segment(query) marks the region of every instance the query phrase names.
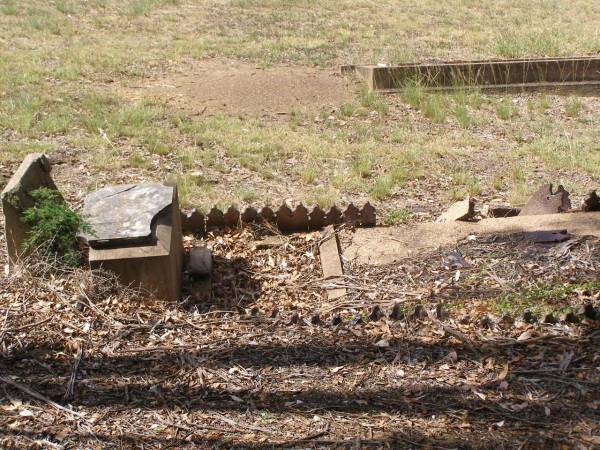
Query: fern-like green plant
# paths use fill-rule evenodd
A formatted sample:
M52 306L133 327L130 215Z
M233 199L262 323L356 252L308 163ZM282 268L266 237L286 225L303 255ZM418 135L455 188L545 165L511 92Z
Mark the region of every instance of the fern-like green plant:
M31 191L30 195L34 201L34 205L22 212L22 220L31 227L23 246L25 251L30 251L34 249L43 253L57 257L66 264L72 266L78 265L81 261L81 255L77 245L77 234L79 230L91 234L91 228L81 215L71 209L64 201L58 192L53 189L43 187Z

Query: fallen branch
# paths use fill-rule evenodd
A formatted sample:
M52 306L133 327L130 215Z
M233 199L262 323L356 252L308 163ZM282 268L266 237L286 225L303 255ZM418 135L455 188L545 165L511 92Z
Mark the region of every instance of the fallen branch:
M86 420L82 415L51 400L41 394L22 384L17 382L6 376L0 376L0 381L1 381L22 391L23 392L36 399L46 403L56 409L60 411L65 413L70 414L78 418Z
M428 311L428 316L435 324L439 326L443 329L445 333L455 338L460 341L471 351L475 352L477 351L471 339L459 331L445 324L438 319L434 317L432 313Z

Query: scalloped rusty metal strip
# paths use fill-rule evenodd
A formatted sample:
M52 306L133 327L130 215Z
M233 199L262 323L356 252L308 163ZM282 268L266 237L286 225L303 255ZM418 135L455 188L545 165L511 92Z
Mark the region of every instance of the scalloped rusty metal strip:
M236 227L240 225L240 213L236 207L230 206L223 216L223 221L225 226L232 228Z
M281 231L300 231L319 230L328 225L334 225L345 222L357 226L374 226L376 222L375 208L367 202L360 210L351 203L343 213L335 204L327 212L318 206L314 206L310 211L303 205L299 203L293 211L284 203L275 212L269 207L264 207L258 210L252 207L247 207L241 212L234 206L230 206L224 214L219 208L214 207L205 215L195 209L188 213L181 212L182 229L185 234L203 235L207 230L226 227L233 228L241 226L246 223L265 221L274 222Z
M340 210L336 205L333 205L326 214L325 219L325 225L333 225L341 223L343 217L343 213Z
M257 210L255 208L251 207L246 207L248 208L245 208L241 215L241 219L242 223L248 223L255 222L259 218L259 214Z
M367 227L372 227L376 225L376 211L374 207L367 201L360 211L360 222L362 226Z
M207 215L206 220L206 229L216 228L220 228L224 226L224 215L222 211L215 207L213 207Z
M309 228L313 230L317 230L323 228L325 225L325 219L326 213L318 206L314 206L309 214Z
M343 214L343 221L348 224L351 225L356 225L360 223L360 210L355 206L351 203L350 203L346 209Z
M185 234L203 235L206 231L205 222L205 215L195 209L194 209L188 213L181 212L182 231Z

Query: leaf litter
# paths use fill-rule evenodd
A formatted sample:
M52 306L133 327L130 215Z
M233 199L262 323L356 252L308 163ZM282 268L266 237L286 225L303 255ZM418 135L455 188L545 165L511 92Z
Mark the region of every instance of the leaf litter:
M347 297L329 302L324 288L336 287L322 277L318 253L319 233L285 235L282 245L266 248L255 246L270 230L248 229L212 234L201 241L186 237L185 246L208 245L215 257L211 300L194 305L187 280L181 304L159 302L141 291L120 286L110 274L79 269L59 272L46 261L35 261L0 280L0 448L184 448L213 447L270 448L274 446L308 448L347 447L395 448L400 447L461 448L517 447L526 448L593 448L598 444L600 383L597 321L583 318L579 324L527 322L517 315L508 319L493 307L493 300L504 294L514 295L541 282L566 285L578 281L597 281L600 243L587 238L565 249L496 237L465 240L452 249L442 249L386 267L363 267L346 260L343 285L348 291ZM574 292L554 300L557 308L579 308L587 301L597 302L598 292ZM342 243L351 236L351 230L341 230Z

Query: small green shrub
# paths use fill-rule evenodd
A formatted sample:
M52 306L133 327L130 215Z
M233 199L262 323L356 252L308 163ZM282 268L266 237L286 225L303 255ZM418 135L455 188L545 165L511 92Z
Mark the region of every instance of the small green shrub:
M66 264L72 266L79 264L81 260L81 254L78 250L76 237L79 230L91 234L91 228L79 214L71 209L62 199L58 191L48 188L38 188L29 193L34 201L34 206L26 209L22 215L23 221L31 227L24 244L24 251L36 250L43 253L57 257Z

